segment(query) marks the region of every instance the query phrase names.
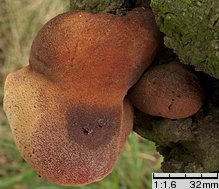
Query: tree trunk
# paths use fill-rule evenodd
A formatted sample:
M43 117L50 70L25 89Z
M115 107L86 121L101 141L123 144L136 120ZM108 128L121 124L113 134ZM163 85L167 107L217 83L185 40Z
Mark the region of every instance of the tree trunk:
M143 137L156 143L158 152L164 156L164 161L162 164L162 170L165 172L219 172L219 93L219 80L213 78L203 73L197 73L204 87L206 94L206 99L203 108L195 115L186 119L173 120L157 117L150 116L143 113L136 109L135 110L135 114L134 131ZM128 11L135 7L140 6L148 7L150 2L147 0L112 0L108 1L100 0L70 0L71 4L71 10L86 10L94 13L101 12L106 12L121 15L125 14ZM167 58L163 53L161 56L156 58L156 61L163 61L171 57L170 54L166 54ZM171 55L174 59L175 55Z

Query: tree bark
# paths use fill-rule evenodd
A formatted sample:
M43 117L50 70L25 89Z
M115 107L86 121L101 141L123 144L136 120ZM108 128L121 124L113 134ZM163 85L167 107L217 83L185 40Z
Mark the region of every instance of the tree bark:
M162 170L165 172L219 172L219 93L219 80L213 78L203 73L197 73L204 87L206 94L206 98L205 103L201 110L196 115L184 119L174 120L150 116L143 113L136 109L135 112L134 131L143 137L156 143L158 152L164 156L164 160L162 164ZM94 13L101 12L106 12L121 15L125 14L128 11L135 7L140 6L148 7L150 2L147 0L112 0L108 1L100 0L70 0L72 11L77 10L86 10ZM158 55L154 63L164 62L169 59L177 57L169 52Z
M145 7L149 7L150 1L151 0L106 0L70 0L70 8L72 11L77 10L84 10L89 11L94 13L101 12L114 13L112 14L122 15L124 14L135 7L141 6Z

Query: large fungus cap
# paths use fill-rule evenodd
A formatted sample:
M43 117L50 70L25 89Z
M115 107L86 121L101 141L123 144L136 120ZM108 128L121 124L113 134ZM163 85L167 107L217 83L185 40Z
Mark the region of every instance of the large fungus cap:
M129 92L129 96L134 105L140 110L147 114L164 117L172 119L176 119L188 117L196 113L201 107L203 103L204 99L204 94L203 89L198 79L195 74L184 65L178 62L171 62L166 64L154 66L148 69L140 80Z
M149 9L138 8L121 17L110 14L93 14L85 12L72 12L59 15L47 23L38 33L33 43L30 55L30 65L8 76L5 86L4 109L7 115L15 141L25 160L44 178L56 183L64 185L82 185L97 181L110 173L121 152L127 137L132 130L133 122L133 112L131 104L125 97L128 90L139 78L143 72L150 64L154 56L159 43L159 32L155 23L153 15Z

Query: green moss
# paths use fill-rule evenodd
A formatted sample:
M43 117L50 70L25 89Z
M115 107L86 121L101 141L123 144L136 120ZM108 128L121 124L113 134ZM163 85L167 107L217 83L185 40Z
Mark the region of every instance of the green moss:
M160 27L161 31L166 34L165 41L166 46L173 49L183 63L188 64L194 65L197 69L217 78L219 78L219 0L152 0L151 5L156 13L156 20Z

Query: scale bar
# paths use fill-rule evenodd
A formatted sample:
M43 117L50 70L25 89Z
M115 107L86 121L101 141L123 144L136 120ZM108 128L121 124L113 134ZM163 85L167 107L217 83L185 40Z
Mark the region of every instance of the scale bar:
M219 177L219 173L217 173L217 176L205 177L203 177L202 173L200 177L194 177L188 176L185 174L184 178L183 176L179 177L171 176L169 173L169 176L165 177L161 176L160 178L158 175L158 177L154 175L154 172L153 174L153 179L193 179L191 180L196 179L200 179L198 180L203 179L218 179Z

